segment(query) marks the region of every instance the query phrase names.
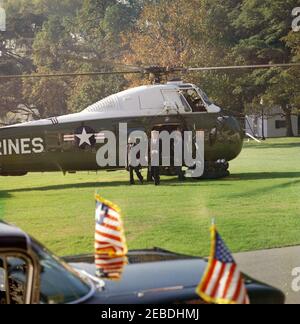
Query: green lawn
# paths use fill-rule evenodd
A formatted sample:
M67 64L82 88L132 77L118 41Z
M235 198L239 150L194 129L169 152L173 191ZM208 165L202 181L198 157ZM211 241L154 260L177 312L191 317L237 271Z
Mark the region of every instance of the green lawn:
M2 218L19 226L27 231L60 255L93 252L94 216L94 193L97 189L101 195L117 203L123 210L129 248L148 248L156 246L175 251L197 255L208 255L209 247L209 228L212 217L216 217L219 229L230 247L234 252L300 244L300 138L292 139L269 140L262 144L246 143L242 155L231 164L231 178L215 181L192 181L178 184L175 179L164 179L160 188L150 185L131 187L127 184L127 172L105 173L79 173L75 175L49 174L33 174L19 178L0 178L0 197Z

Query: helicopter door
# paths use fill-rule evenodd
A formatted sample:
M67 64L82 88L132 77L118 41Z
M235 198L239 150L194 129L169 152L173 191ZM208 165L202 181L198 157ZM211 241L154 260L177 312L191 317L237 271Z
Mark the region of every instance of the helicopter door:
M50 132L46 131L45 134L46 151L49 152L54 152L61 151L62 147L62 143L60 134L56 131Z
M164 101L165 109L169 109L174 110L181 112L189 112L190 110L190 108L184 99L185 98L181 98L181 94L177 91L173 90L162 90L163 98L164 96Z

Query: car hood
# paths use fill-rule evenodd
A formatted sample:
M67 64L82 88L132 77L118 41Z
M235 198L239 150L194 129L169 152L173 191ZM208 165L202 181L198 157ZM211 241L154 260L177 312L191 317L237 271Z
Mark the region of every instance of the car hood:
M198 303L202 302L195 292L196 288L204 274L207 264L206 260L171 253L156 249L149 251L137 251L129 253L129 264L125 267L124 272L120 281L103 280L104 287L98 289L93 298L89 299L89 303L118 304L139 304ZM252 303L281 303L285 301L282 293L275 289L246 277L246 281L247 287L250 297ZM87 272L90 276L95 276L96 267L93 263L93 256L85 256L87 257L68 258L64 259L76 270Z

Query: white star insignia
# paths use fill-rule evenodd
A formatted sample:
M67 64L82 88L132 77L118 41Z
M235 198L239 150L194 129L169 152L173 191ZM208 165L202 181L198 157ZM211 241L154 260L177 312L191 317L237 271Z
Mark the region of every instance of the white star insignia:
M81 146L86 143L87 144L90 146L91 146L90 138L95 135L93 134L89 134L87 133L85 128L83 128L82 134L76 134L75 136L80 139L79 147L80 146Z

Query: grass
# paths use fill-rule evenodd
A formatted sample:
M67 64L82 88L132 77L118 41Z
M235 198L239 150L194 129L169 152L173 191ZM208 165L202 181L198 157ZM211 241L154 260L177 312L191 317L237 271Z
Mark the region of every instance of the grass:
M240 157L231 163L231 175L228 179L208 181L189 181L181 184L174 179L165 178L159 188L149 185L130 187L128 183L128 176L126 172L105 173L81 173L64 176L60 173L48 174L32 174L19 178L0 178L0 212L3 219L19 226L42 242L59 255L89 253L93 252L94 216L94 202L93 197L95 190L119 205L123 211L129 245L129 249L159 247L193 255L209 255L209 228L212 217L216 217L219 229L231 249L235 252L287 246L300 244L300 138L290 139L269 140L261 144L247 143Z

